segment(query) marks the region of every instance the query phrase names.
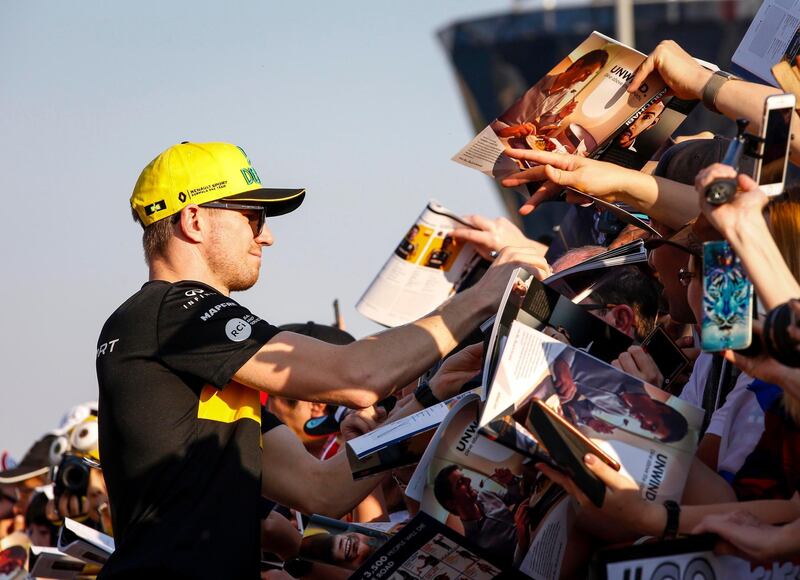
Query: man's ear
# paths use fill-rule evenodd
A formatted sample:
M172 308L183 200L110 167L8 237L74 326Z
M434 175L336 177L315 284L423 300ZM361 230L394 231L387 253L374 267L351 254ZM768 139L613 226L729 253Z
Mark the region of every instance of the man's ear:
M325 415L327 406L325 403L312 402L310 409L310 417L320 417Z
M202 215L197 205L189 205L182 209L179 215L180 217L178 223L180 236L189 241L196 243L202 241L204 231L208 226L208 221L205 215Z
M613 326L622 332L632 337L634 336L634 325L635 315L633 310L630 306L623 304L612 307L610 312Z

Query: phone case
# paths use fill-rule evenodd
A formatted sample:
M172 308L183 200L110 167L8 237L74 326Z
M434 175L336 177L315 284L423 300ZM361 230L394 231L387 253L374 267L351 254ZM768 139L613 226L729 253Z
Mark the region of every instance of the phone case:
M751 343L752 314L752 285L746 276L740 261L726 241L715 241L703 243L703 286L701 339L703 351L716 351L746 348Z
M664 381L662 386L669 386L672 382L684 369L689 363L689 361L682 351L671 339L664 329L657 325L646 338L641 343L642 348L652 357L663 377Z
M530 408L527 420L527 426L544 447L559 469L569 475L580 489L597 507L601 507L605 496L605 484L586 467L582 458L588 453L593 453L606 462L613 461L612 467L619 470L619 464L605 454L591 442L573 428L569 428L561 418L539 400L534 400Z

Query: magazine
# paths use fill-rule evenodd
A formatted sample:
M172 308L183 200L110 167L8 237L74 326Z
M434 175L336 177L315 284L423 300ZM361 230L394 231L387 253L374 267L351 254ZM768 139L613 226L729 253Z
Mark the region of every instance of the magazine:
M548 285L548 278L543 284L523 268L518 268L513 272L498 310L487 347L483 378L484 391L492 385L497 365L504 350L512 323L516 321L540 330L551 328L568 337L572 344L609 363L633 343L633 339L572 301L579 301L584 296L575 296L571 299Z
M325 565L325 578L347 578L373 555L391 537L388 533L362 525L334 519L314 514L304 530L298 554L301 559Z
M461 399L476 390L454 396L448 400L392 422L385 424L346 443L346 451L354 479L359 479L376 473L417 463L422 456L433 434L432 432L447 415L448 411Z
M30 549L30 560L29 564L30 576L37 578L43 578L64 580L76 578L80 575L96 575L99 571L99 567L93 570L89 569L92 565L88 564L81 560L63 553L56 548L32 545Z
M557 577L574 513L571 503L560 488L541 475L525 457L483 436L477 428L480 399L475 398L451 410L447 423L443 423L430 445L429 460L419 465L412 479L422 477L425 481L420 509L465 537L472 544L494 555L499 566L505 569L521 569L532 577L543 579Z
M662 79L655 73L649 75L639 91L628 93L627 89L636 69L645 60L645 55L597 32L593 32L590 36L452 158L458 163L478 170L496 179L501 179L528 166L503 155L505 148L521 148L545 150L589 156L606 155L610 160L640 169L686 115L689 105L676 103L674 108L668 108L670 95ZM645 132L658 126L660 117L667 112L669 118L653 140L645 138Z
M698 103L698 100L684 100L676 97L668 90L661 98L651 101L649 105L633 114L607 143L606 147L599 147L591 156L596 159L634 170L642 170L645 166L659 151Z
M598 580L627 580L635 578L690 578L719 579L734 578L738 579L795 578L798 572L798 566L791 563L768 565L766 571L763 565L756 565L734 556L723 556L713 553L718 537L708 534L702 534L675 539L616 548L606 548L597 552L592 563L592 577Z
M651 501L680 500L698 441L703 417L702 410L619 370L579 349L561 343L518 321L514 321L485 404L479 425L483 427L503 416L508 417L530 433L529 415L532 401L539 400L566 419L610 457L621 465L621 472L637 483L643 498Z
M441 422L419 461L415 470L407 485L405 493L406 496L421 503L426 484L428 467L433 458L437 444L445 432L447 432L450 424L456 417L460 416L461 409L469 406L472 410L480 399L479 395L470 392L466 397L461 398L449 411L446 416Z
M481 580L524 578L521 574L512 570L503 570L492 553L488 553L473 545L464 538L424 512L420 512L401 530L389 540L360 568L350 577L355 580L420 580L424 579Z
M774 66L782 62L786 63L787 67L797 66L796 59L800 50L800 3L793 1L764 0L732 57L732 61L765 82L774 86L779 86L772 71Z
M594 287L597 282L603 279L605 275L610 273L610 268L641 263L646 263L648 254L643 241L639 239L611 250L603 252L548 277L543 282L563 295L571 299L588 288Z
M59 551L91 564L104 564L115 549L114 538L69 518L65 519L58 538L57 547Z
M472 245L459 242L450 235L455 228L461 226L474 227L432 199L399 243L390 257L357 304L356 309L366 317L385 326L392 327L412 322L427 314L471 281L471 274L483 261Z

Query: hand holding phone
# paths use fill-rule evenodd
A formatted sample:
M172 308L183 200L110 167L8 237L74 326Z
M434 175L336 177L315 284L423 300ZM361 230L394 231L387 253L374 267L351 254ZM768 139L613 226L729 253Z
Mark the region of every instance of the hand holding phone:
M662 385L654 385L660 387L667 387L680 375L689 363L688 359L683 352L671 339L665 330L660 326L656 326L653 330L643 341L641 345L642 349L652 358L663 378Z
M532 401L527 420L525 425L545 448L553 462L557 465L559 470L565 472L594 504L599 507L602 505L605 494L605 484L584 465L583 458L587 453L592 453L618 472L620 464L584 435L573 425L537 399Z

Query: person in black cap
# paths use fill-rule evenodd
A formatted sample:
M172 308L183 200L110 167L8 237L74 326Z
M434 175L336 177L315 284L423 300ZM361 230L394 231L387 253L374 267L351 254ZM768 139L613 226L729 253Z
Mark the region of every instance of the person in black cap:
M0 472L0 505L12 502L11 511L15 514L24 514L32 497L34 490L50 481L50 472L52 465L52 460L51 448L56 438L55 434L48 433L35 442L33 446L27 451L18 465Z
M0 484L5 485L15 485L20 484L29 480L36 480L38 485L43 484L48 479L48 475L51 467L51 447L56 438L55 434L47 434L35 442L33 446L27 451L18 465L0 472Z
M504 250L478 284L453 297L423 319L341 347L274 327L229 296L253 286L258 278L263 248L274 243L264 217L286 213L299 207L305 194L303 189L268 189L242 149L228 143L183 143L167 149L142 171L130 201L136 220L144 226L143 243L150 281L118 308L104 324L97 345L96 363L99 388L100 453L109 493L116 548L101 574L101 578L184 577L198 578L259 577L259 495L286 493L274 463L262 462L262 430L273 429L275 421L260 410L259 391L289 398L366 408L422 374L496 311L511 271L520 265L536 272L542 260L526 250Z

